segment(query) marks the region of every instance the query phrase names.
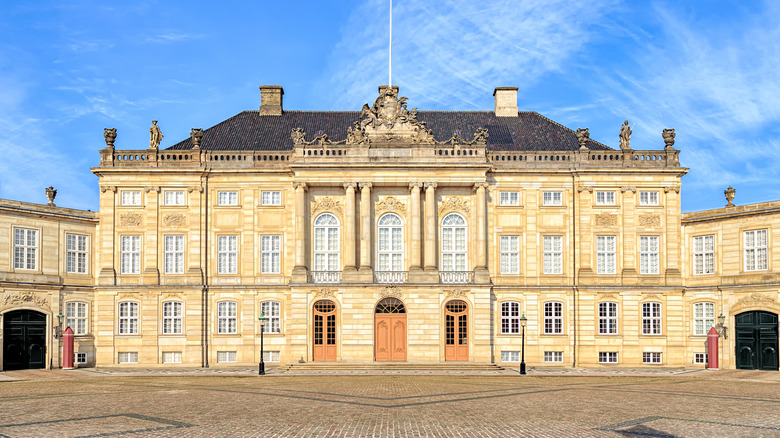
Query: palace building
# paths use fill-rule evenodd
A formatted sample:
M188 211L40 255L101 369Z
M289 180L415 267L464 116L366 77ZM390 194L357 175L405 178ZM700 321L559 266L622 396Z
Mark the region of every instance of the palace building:
M206 130L193 129L190 137L166 149L159 149L161 134L153 124L149 149L116 150L116 130L108 128L94 173L99 177L99 213L56 207L52 188L48 205L0 200L0 314L3 369L60 367L62 363L62 331L68 326L75 334L75 356L79 366L132 367L214 367L257 364L260 360L285 366L394 363L517 366L522 356L530 366L597 367L704 367L707 360L707 333L716 327L721 367L777 370L780 302L780 201L736 207L730 190L727 207L682 214L679 189L687 169L681 166L673 130L664 130L657 148L632 149L628 124L622 128L618 150L590 139L588 129L571 130L535 112L518 110L516 88L496 87L493 111L416 111L394 86L379 86L379 97L360 111L290 111L283 108L283 87L262 85L260 110L244 111Z

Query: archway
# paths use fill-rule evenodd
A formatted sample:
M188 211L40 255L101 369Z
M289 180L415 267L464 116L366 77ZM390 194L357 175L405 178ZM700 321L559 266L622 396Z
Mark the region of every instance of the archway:
M750 311L735 315L735 330L736 338L735 342L736 368L743 369L778 370L778 314L764 311Z
M407 357L407 319L405 307L401 301L395 298L386 298L377 304L375 311L375 361L405 361Z
M31 310L15 310L3 314L3 370L31 369L44 368L46 356L46 314Z

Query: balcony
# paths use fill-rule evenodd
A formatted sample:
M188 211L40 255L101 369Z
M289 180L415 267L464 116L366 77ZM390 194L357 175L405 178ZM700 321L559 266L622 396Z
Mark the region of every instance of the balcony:
M405 283L408 281L408 272L404 271L374 271L374 283L392 284L396 284Z
M308 274L308 282L310 283L325 284L340 283L341 279L341 271L310 271Z
M474 282L474 271L439 271L439 279L441 284L470 284Z

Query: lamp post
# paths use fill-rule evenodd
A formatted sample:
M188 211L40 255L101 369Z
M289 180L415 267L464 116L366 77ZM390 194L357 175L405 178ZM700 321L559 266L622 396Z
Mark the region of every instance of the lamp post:
M265 366L263 358L264 354L263 336L264 330L265 318L262 312L259 318L261 331L261 353L259 365L259 369L258 374L261 375L265 375Z
M522 347L521 352L520 375L526 375L526 364L524 359L525 341L525 327L527 319L523 313L520 319L521 324L522 328Z
M727 339L727 328L725 325L724 326L726 317L722 313L717 317L718 321L718 323L715 327L719 334L721 336L725 339Z
M53 337L56 339L60 337L62 333L62 321L63 315L61 314L57 314L56 316L58 319L58 325L53 327Z

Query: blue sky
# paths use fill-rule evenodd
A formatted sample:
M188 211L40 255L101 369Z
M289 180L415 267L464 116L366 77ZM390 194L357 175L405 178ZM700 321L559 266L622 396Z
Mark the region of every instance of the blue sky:
M393 81L419 110L490 110L493 106L492 90L497 86L518 86L520 110L534 110L572 129L588 127L593 138L617 149L619 126L627 118L634 127L631 145L636 149L661 149L663 128L675 128L683 166L692 169L683 179L683 212L724 206L723 190L730 184L737 189L736 204L780 200L780 28L780 2L591 0L584 2L550 0L518 1L395 0L393 30ZM356 110L376 97L376 86L387 82L387 0L337 1L178 2L148 1L120 2L52 1L0 3L0 198L45 203L44 187L54 185L59 191L57 205L94 210L98 208L97 178L88 170L99 162L98 150L104 147L103 127L118 128L118 149L146 149L152 119L159 120L165 148L187 137L191 127L209 127L244 110L258 109L260 84L279 84L285 88L285 108L307 110Z

